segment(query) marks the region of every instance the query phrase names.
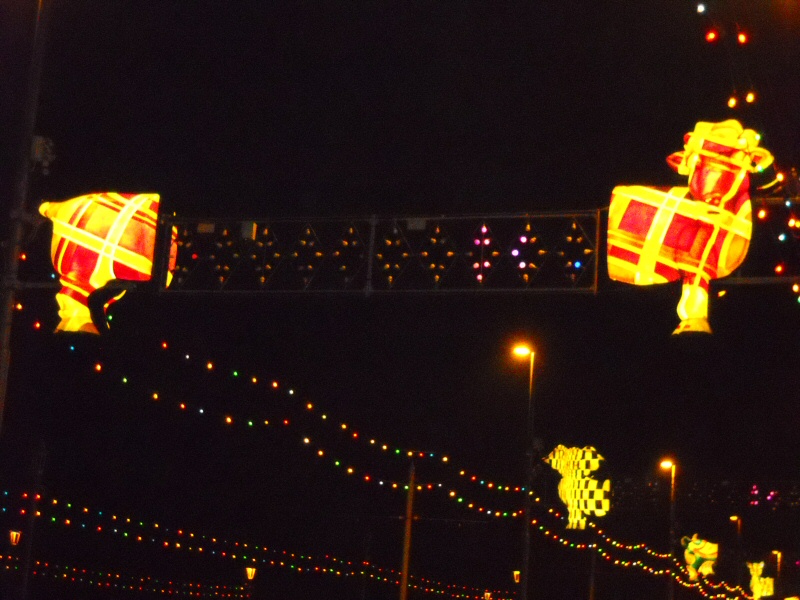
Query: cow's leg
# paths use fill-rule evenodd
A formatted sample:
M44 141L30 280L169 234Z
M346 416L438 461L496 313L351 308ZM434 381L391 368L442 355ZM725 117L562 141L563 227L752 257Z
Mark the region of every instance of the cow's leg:
M92 333L98 333L97 328L93 325L88 307L86 303L88 295L86 292L73 282L70 282L70 287L64 287L56 295L56 299L59 309L58 314L61 320L56 328L56 331L78 331Z
M686 332L693 332L712 333L708 319L708 291L710 282L707 278L697 275L693 275L684 277L682 288L682 294L676 311L681 320L673 335Z

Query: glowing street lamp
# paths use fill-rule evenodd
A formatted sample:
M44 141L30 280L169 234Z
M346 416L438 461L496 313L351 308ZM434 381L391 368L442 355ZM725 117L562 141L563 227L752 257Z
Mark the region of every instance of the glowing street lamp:
M782 552L778 550L773 550L772 553L776 558L776 578L780 578L781 567L782 559Z
M736 524L737 532L737 536L741 536L742 521L740 516L736 515L731 515L729 519L730 519L731 522L735 522Z
M669 554L672 558L675 544L675 496L676 489L675 485L676 463L670 459L663 459L660 463L660 469L670 472L670 520L669 543ZM674 579L670 576L668 584L668 600L673 600L674 596Z
M523 561L520 580L521 586L520 600L528 600L529 582L530 547L531 505L531 499L533 479L534 459L534 421L533 400L534 366L535 353L532 347L526 344L517 344L512 351L515 357L522 359L528 359L529 365L527 422L527 439L528 443L525 479L524 514L523 545Z

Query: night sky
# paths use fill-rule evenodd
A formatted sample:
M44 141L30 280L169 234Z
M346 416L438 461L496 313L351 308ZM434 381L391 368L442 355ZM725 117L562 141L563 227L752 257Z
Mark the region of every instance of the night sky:
M149 521L300 553L334 556L399 570L405 496L347 476L300 443L304 431L345 463L397 482L408 478L408 459L389 460L319 420L320 413L387 444L433 452L492 480L522 483L528 367L509 356L512 343L525 338L536 344L535 431L546 452L558 444L596 447L605 458L602 476L658 490L652 505L628 505L608 515L610 530L624 540L667 546L666 480L656 467L665 453L678 459L680 486L722 481L783 485L800 479L798 392L800 306L788 286L732 286L711 304L712 336L673 338L679 285L638 288L611 285L606 276L597 295L481 294L358 297L131 294L116 305L109 336L54 334L57 307L48 291L27 292L13 331L12 375L0 443L0 481L13 497L34 484L31 458L41 443L47 451L41 486L52 497ZM53 139L56 157L47 176L32 174L30 206L104 190L161 193L163 210L183 217L318 218L334 216L484 215L606 207L617 184L683 185L665 161L697 122L734 118L759 131L781 170L800 162L800 6L793 2L712 2L703 16L690 1L328 3L167 0L53 0L36 133ZM519 519L490 519L434 493L418 497L411 570L430 579L495 590L512 590L521 536ZM188 581L244 582L242 564L126 542L38 523L34 558ZM3 131L0 197L10 203L35 2L18 0L0 6L0 106ZM397 586L263 567L254 583L256 597L394 599ZM588 554L564 550L534 535L535 582L553 598L585 595ZM789 562L800 558L797 509L746 515L745 539L755 560L779 543ZM598 574L596 598L638 598L663 592L664 580L606 566ZM683 536L699 531L729 544L733 539L727 504L681 514ZM415 467L422 481L446 481L488 503L518 508L520 499L465 485L455 471L422 459ZM225 425L211 414L251 415L293 425L263 429ZM34 581L31 591L67 599L84 588ZM29 232L30 250L47 253L46 224ZM727 98L756 91L758 102L730 111ZM555 479L545 465L541 492L556 505ZM712 21L724 33L717 45L706 44L702 35ZM232 371L258 375L261 386L250 386ZM752 34L748 46L734 43L738 28Z

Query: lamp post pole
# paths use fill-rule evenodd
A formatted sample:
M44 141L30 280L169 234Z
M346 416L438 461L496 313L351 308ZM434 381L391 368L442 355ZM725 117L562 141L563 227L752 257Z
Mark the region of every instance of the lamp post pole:
M742 527L742 521L741 516L737 515L730 516L730 521L736 523L737 546L736 549L737 568L736 575L736 584L741 585L743 561Z
M16 170L12 204L9 216L9 233L4 252L2 278L0 282L0 430L2 426L5 409L11 357L10 349L13 306L20 284L17 279L19 270L19 259L26 225L32 218L26 213L32 157L32 146L37 117L45 48L46 33L50 14L49 4L51 0L38 0L32 52L29 68L21 134L19 163Z
M520 600L529 600L530 549L531 545L530 538L531 511L535 445L534 438L534 409L533 400L534 378L534 363L535 353L532 348L526 345L519 345L514 347L513 352L517 357L527 357L529 361L528 395L527 414L527 441L525 483L525 489L523 513L524 522L523 535L523 545L521 575L520 579L521 589Z
M676 494L675 476L676 474L676 464L673 460L665 459L660 464L661 468L670 472L670 511L669 550L669 556L673 559L676 539L675 536L675 516ZM668 581L667 596L667 600L674 600L674 579L671 574Z

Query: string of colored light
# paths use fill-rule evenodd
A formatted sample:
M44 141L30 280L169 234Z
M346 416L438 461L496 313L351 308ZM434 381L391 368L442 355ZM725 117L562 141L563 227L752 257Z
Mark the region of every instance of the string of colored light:
M148 541L166 549L171 549L210 554L254 564L264 564L274 567L288 568L299 573L306 572L327 573L339 576L349 576L358 575L393 584L399 584L400 573L392 569L382 569L365 561L359 564L362 570L357 570L356 564L327 555L323 557L338 566L331 568L313 563L313 557L237 542L167 528L155 523L147 526L143 521L138 521L139 527L151 528L160 534L159 538L145 535L133 536L115 526L90 526L67 519L51 517L49 522L68 526L75 525L87 530L118 535L141 542ZM640 551L659 560L671 562L671 567L654 567L641 560L620 558L609 549L597 543L576 543L557 533L538 519L532 519L534 530L539 532L543 537L568 548L579 550L593 550L612 566L635 567L652 576L672 576L676 582L688 588L694 588L703 596L723 600L730 597L721 593L713 593L704 588L723 589L737 594L732 598L749 598L741 588L732 586L724 582L714 583L704 580L693 582L683 579L680 563L668 554L655 552L645 544L625 544L613 539L590 522L589 527L614 550ZM412 583L420 590L438 593L442 590L456 598L470 597L469 592L481 592L475 588L447 585L411 575ZM113 522L126 522L135 526L137 522L83 507L81 514L109 519ZM568 520L566 516L552 508L546 511L562 528ZM246 554L251 550L275 553L279 559L258 558ZM222 546L229 550L209 550L209 546ZM299 566L298 561L312 563L309 567ZM194 540L209 545L192 545ZM52 506L63 505L54 499ZM27 494L22 494L22 498L27 500ZM452 592L456 589L468 591ZM492 592L499 595L505 592ZM36 516L42 516L41 511Z
M267 427L277 424L284 427L294 426L294 419L285 418L273 420L236 417L229 412L211 410L182 401L175 401L180 412L187 414L191 413L213 418L226 426L244 425L248 428ZM386 489L399 490L408 490L407 484L376 476L362 471L338 458L328 459L328 464L347 476L357 476L367 483L373 483ZM522 514L519 508L512 510L488 507L479 502L466 500L464 495L451 488L447 497L468 508L495 517L516 517ZM368 441L370 447L378 447L388 456L435 458L436 454L398 448L393 449L387 444L380 444L373 437ZM489 490L521 492L525 488L499 485L489 480L479 478L462 469L459 473L460 476ZM242 371L235 369L230 371L233 378L242 378L256 385L266 380L258 375L243 375ZM440 482L417 484L416 491L441 491L447 488ZM152 391L152 385L147 393L149 398L162 405L169 403L164 392ZM110 375L111 369L105 366L106 363L95 361L92 369L92 373ZM328 453L323 447L315 446L315 455L322 459L327 459ZM206 371L213 373L216 369L216 363L210 360L204 361ZM276 380L270 380L269 388L276 391L284 387ZM364 438L356 431L352 431L346 438L355 441ZM300 435L303 445L314 447L309 436ZM122 384L129 384L131 380L129 376L116 374ZM303 407L309 412L314 411L314 405L310 402L306 402ZM320 422L332 422L325 413L320 413ZM344 431L351 429L347 423L340 423L338 428ZM449 465L450 461L444 454L441 458L441 464ZM166 342L161 342L161 349L166 350L172 346ZM181 352L183 359L189 362L191 355L187 353ZM287 395L294 396L294 390L287 387Z
M517 516L522 515L520 511L509 512L503 511L498 511L478 506L474 503L468 502L462 497L452 490L448 496L457 500L456 501L470 509L475 509L481 512L495 516ZM441 484L418 485L418 489L421 491L425 489L443 489ZM407 489L407 485L395 482L391 482L392 489ZM99 373L104 370L100 363L96 363L94 370ZM228 414L225 419L226 424L231 425L234 419ZM393 455L401 455L402 451L408 453L413 451L406 451L396 448ZM214 366L212 362L207 362L207 369L211 371ZM158 394L158 392L154 392L154 398L153 399L157 401L161 399ZM276 382L272 382L272 387L276 389L280 386ZM349 475L354 473L354 469L350 468L346 469ZM258 383L258 377L253 377L251 382ZM232 376L237 377L240 375L237 371L234 371ZM486 488L491 489L493 486L490 481ZM322 414L322 421L327 420L327 416ZM352 439L358 439L359 437L356 432ZM313 409L309 403L306 407L309 410ZM365 480L370 481L372 477L366 476ZM371 440L371 446L376 444L375 440ZM385 481L379 480L380 485L384 485ZM463 476L467 473L463 470L460 474ZM663 571L653 570L654 573L664 572ZM289 390L289 395L293 395L293 391ZM341 463L335 463L335 466L341 466ZM622 561L623 566L627 564L625 561ZM247 425L252 426L249 420ZM285 425L288 425L288 420L286 420ZM473 481L477 476L472 476ZM606 559L613 560L613 557ZM342 429L347 429L346 425ZM166 344L163 348L166 349ZM387 449L383 448L384 452Z
M310 401L304 401L302 407L305 411L317 415L320 422L331 428L338 429L346 438L355 443L362 443L371 448L381 451L384 455L407 459L435 460L446 466L457 468L447 455L435 452L406 448L380 441L374 437L363 435L346 422L329 418L328 413L318 411L316 406ZM277 380L250 373L246 374L242 369L234 368L224 369L218 368L219 362L213 359L193 361L191 354L183 351L172 351L173 345L166 341L162 341L159 348L163 351L168 351L171 356L179 355L185 363L203 364L205 372L221 376L226 372L231 378L241 381L247 381L256 386L269 382L269 388L275 391L286 389L287 396L295 396L295 390L285 386ZM214 414L225 425L245 424L248 428L267 427L272 424L269 420L238 416L220 411L210 411L204 407L179 400L175 400L180 411L188 413L193 412L200 415ZM463 480L492 491L522 493L526 490L523 486L498 483L489 478L478 475L468 469L460 468L457 473ZM163 392L149 386L148 397L154 401L165 403L169 401ZM108 374L109 369L104 362L94 361L93 371L98 374ZM443 483L420 485L419 491L444 488ZM117 373L120 382L127 385L133 380L130 376ZM380 485L388 484L394 489L404 489L402 484L392 481L383 481ZM289 426L293 424L293 419L283 418L276 421L280 425ZM301 438L306 446L311 443L311 437L304 434ZM320 456L327 455L322 447L317 449ZM371 481L382 481L374 476L366 476ZM340 460L336 467L343 466Z
M786 198L783 203L783 207L787 212L785 223L777 230L770 231L770 236L776 240L781 245L785 245L789 240L796 242L800 241L800 219L795 213L793 199ZM778 210L774 207L770 207L765 204L756 211L755 216L757 220L765 223L770 216L770 213ZM800 281L797 279L800 274L796 273L794 275L787 277L787 284L791 284L792 292L796 294L796 300L800 304ZM776 276L787 276L788 266L784 260L781 260L773 266L773 271ZM780 172L782 182L784 178ZM796 182L799 187L800 182Z
M238 541L231 541L213 536L195 533L121 516L86 507L80 508L52 497L48 503L42 495L32 496L24 491L19 499L29 502L36 499L35 517L44 519L45 523L116 536L139 543L150 543L162 549L192 552L243 562L250 565L260 565L289 569L298 573L320 573L338 576L360 576L395 585L400 585L401 573L393 569L382 568L367 561L356 563L325 554L320 558ZM482 598L485 590L468 586L449 584L410 574L410 586L423 592L442 594L455 598ZM509 591L493 590L493 597L507 600L515 595ZM77 516L54 515L58 509L64 512L77 511ZM101 524L91 524L83 519L94 517ZM28 514L28 508L19 509L20 516ZM11 494L7 491L2 496L8 501ZM139 528L139 532L129 530ZM263 556L266 552L272 556Z
M148 576L135 576L117 572L104 572L64 565L59 565L36 560L31 569L32 574L71 583L81 583L91 586L106 589L147 592L196 597L235 598L250 598L251 594L247 586L234 586L185 582L164 581ZM0 555L0 561L4 562L7 570L11 565L15 570L19 570L18 562L18 557Z
M612 539L602 531L598 529L596 523L588 522L588 526L605 542L614 548L631 552L642 551L653 558L670 563L669 566L656 568L645 563L641 560L635 560L623 559L616 557L606 548L597 543L575 543L552 530L535 518L532 523L542 536L563 546L578 550L593 550L608 562L615 566L626 567L636 567L648 574L655 576L670 576L679 584L687 588L694 588L703 596L720 600L742 598L751 598L740 586L733 586L725 582L714 583L704 579L696 581L691 581L682 577L683 570L679 561L669 554L657 552L651 549L645 544L625 544ZM563 523L568 520L566 516L551 508L548 513L553 517ZM713 593L704 588L723 589L736 595L730 597L722 593Z
M750 76L746 66L737 65L734 56L741 52L750 45L751 33L737 17L734 36L732 27L728 32L720 19L723 15L715 15L715 9L703 2L697 5L697 13L706 23L705 30L703 36L707 44L712 46L732 40L733 44L727 48L726 56L729 63L728 67L731 78L731 92L726 103L729 109L738 109L740 102L740 93L735 76L742 68L747 82L743 98L746 105L751 105L757 102L757 96Z

